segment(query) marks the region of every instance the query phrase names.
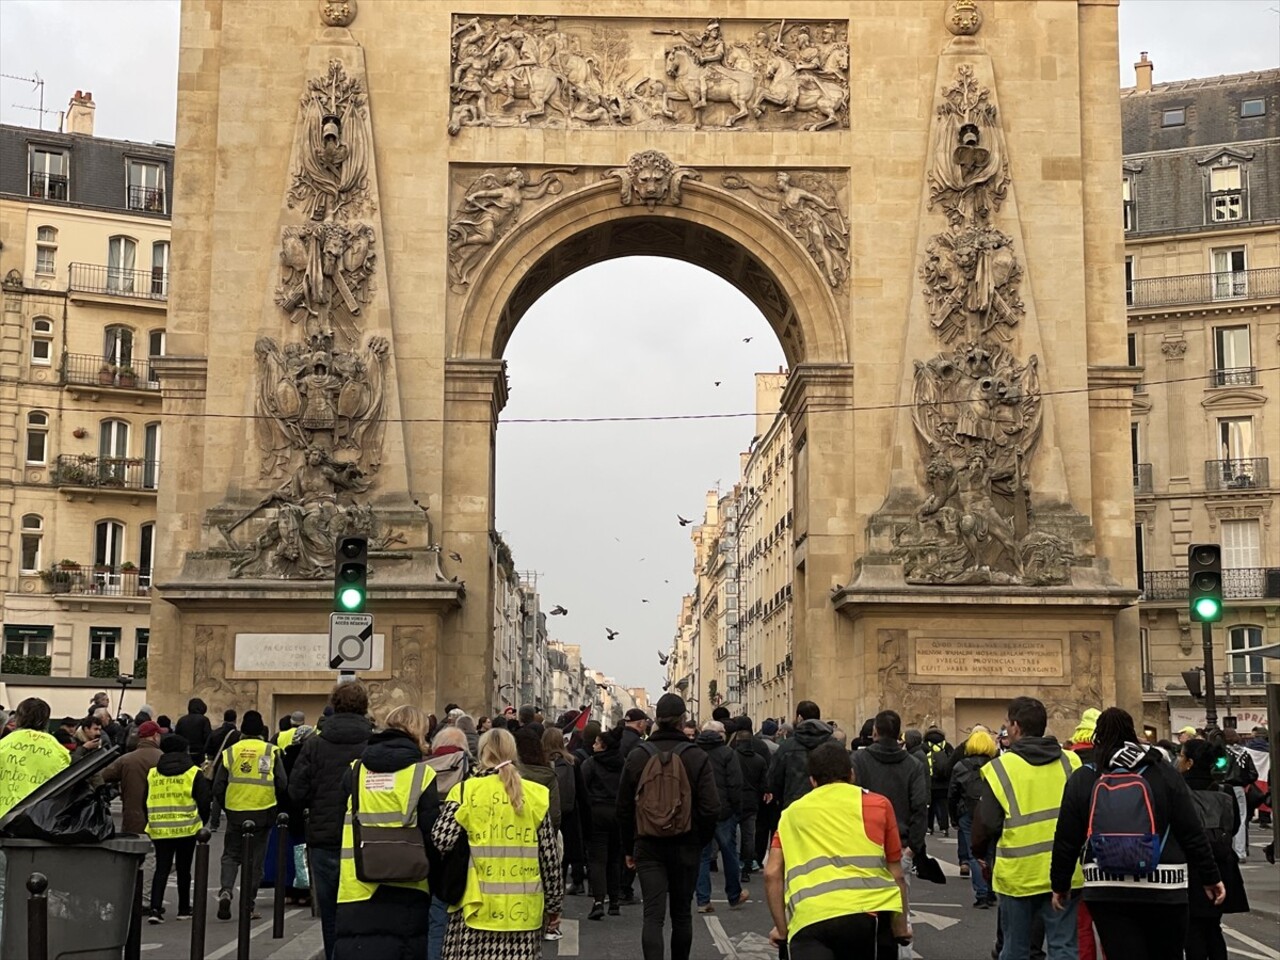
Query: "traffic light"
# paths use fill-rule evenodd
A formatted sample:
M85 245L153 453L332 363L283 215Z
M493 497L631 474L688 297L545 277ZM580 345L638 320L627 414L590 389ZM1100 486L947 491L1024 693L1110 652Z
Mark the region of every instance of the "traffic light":
M1190 620L1196 622L1209 623L1221 621L1223 614L1223 602L1221 548L1216 544L1196 544L1189 547L1188 558Z
M335 568L334 610L341 613L360 613L364 611L367 597L368 555L368 542L365 536L345 536L338 539L336 547Z
M1184 671L1181 673L1188 690L1195 699L1201 699L1205 696L1202 690L1201 677L1202 675L1200 669Z
M1215 777L1223 777L1228 773L1231 763L1231 759L1224 746L1217 744L1213 749L1211 771Z

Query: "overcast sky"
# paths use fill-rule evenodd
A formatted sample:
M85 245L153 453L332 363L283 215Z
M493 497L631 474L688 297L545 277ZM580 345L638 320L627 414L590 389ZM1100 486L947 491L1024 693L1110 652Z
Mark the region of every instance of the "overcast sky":
M692 547L675 514L700 518L707 489L731 487L738 473L738 454L755 431L746 418L668 423L573 425L509 424L500 428L497 521L522 570L537 571L546 609L557 603L570 608L569 617L550 619L554 637L582 645L588 665L657 694L663 677L655 653L673 638L681 594L692 587ZM590 267L553 288L525 315L506 352L513 392L503 418L744 412L754 409L753 372L777 369L783 356L763 317L732 286L694 267L670 260L630 259ZM58 114L76 88L94 92L97 134L146 142L174 140L179 4L171 0L0 0L0 73L44 79L45 128L57 129ZM1122 0L1120 84L1133 85L1132 63L1149 50L1157 82L1280 66L1280 0ZM39 95L30 82L0 78L0 122L39 126ZM605 641L605 626L621 631L616 642Z

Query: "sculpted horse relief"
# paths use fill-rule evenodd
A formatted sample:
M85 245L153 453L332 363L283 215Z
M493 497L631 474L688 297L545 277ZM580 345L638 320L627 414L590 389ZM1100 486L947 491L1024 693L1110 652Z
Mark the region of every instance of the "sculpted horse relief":
M672 121L678 118L671 108L672 101L686 101L690 103L694 114L694 129L701 129L704 110L709 102L731 103L737 112L724 120L724 127L731 127L750 114L755 101L758 82L756 73L731 68L718 64L701 64L697 52L682 43L668 50L665 57L665 71L672 84L664 91L662 115Z

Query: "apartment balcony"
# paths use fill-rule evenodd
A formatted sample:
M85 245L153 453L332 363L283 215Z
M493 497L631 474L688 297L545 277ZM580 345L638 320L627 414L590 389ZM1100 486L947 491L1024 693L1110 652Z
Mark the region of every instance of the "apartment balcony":
M1250 367L1223 368L1211 369L1210 374L1210 382L1213 387L1253 386L1257 384L1257 367Z
M1280 568L1229 568L1222 571L1224 600L1265 600L1280 599ZM1188 573L1186 569L1146 571L1144 575L1144 587L1141 599L1145 601L1186 601L1188 594Z
M131 183L128 187L127 205L130 210L164 214L166 210L166 190L162 187L148 187Z
M79 293L110 298L126 298L135 300L156 301L162 304L168 300L168 273L161 269L147 270L127 269L108 265L84 263L71 263L69 274L69 291L73 294Z
M1205 461L1205 481L1206 491L1231 491L1265 489L1269 487L1269 458L1243 458L1239 459L1211 460Z
M1224 680L1229 679L1232 690L1253 687L1265 687L1268 681L1268 674L1264 671L1230 671L1224 676Z
M69 182L67 176L38 172L31 172L29 183L29 197L35 199L42 199L62 201L68 200L69 192Z
M121 457L97 457L89 455L59 455L49 481L55 486L106 491L135 492L142 491L154 494L158 485L158 461Z
M112 565L100 564L80 564L65 561L40 575L49 593L79 600L96 598L132 600L149 597L151 591L152 571L147 568L138 568L131 564Z
M148 360L134 358L121 364L97 354L64 354L62 364L62 380L64 384L102 387L116 389L156 392L160 391L160 383Z
M1153 484L1152 463L1136 463L1132 465L1133 471L1133 489L1136 496L1153 495Z
M1280 298L1280 266L1250 270L1182 275L1132 280L1126 301L1131 310L1170 306L1192 306L1228 301L1252 300Z

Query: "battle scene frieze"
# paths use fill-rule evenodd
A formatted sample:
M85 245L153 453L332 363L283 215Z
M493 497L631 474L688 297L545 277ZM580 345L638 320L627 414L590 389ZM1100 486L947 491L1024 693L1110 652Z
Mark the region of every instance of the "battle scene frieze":
M525 126L571 128L700 129L704 126L761 131L844 129L849 128L849 50L847 21L594 19L519 15L507 17L454 15L451 37L450 135L457 135L466 127Z

